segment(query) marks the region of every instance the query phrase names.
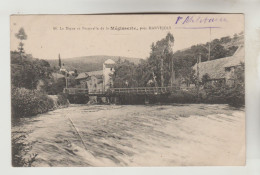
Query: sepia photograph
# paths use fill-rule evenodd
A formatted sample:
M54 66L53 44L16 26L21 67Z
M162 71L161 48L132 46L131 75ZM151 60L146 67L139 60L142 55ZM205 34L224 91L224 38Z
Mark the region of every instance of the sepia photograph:
M10 15L11 112L11 158L13 167L140 167L163 166L244 166L246 161L245 102L245 48L244 33L245 23L243 14L196 14L111 14L89 15Z

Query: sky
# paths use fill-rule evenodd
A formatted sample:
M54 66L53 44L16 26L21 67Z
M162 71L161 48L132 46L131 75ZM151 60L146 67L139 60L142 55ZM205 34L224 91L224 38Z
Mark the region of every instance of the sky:
M205 43L216 38L220 38L224 36L231 36L244 30L244 16L241 14L167 14L145 15L139 15L49 15L19 15L11 16L10 25L10 32L11 50L17 50L19 40L14 36L22 26L28 37L24 42L24 48L27 54L32 54L34 58L47 59L58 59L59 53L62 58L68 58L84 56L97 55L123 56L141 58L147 58L151 50L151 44L165 37L169 31L173 35L175 40L173 47L174 52L181 49L187 48L195 44ZM120 27L124 27L126 30L114 30Z

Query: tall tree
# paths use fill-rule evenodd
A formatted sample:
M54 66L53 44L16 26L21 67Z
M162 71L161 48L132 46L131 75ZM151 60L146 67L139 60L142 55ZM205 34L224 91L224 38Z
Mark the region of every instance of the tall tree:
M173 53L172 49L174 41L174 37L171 33L167 33L166 37L155 43L156 44L152 43L151 47L151 51L150 55L147 60L143 60L137 65L128 61L124 60L125 61L118 60L115 69L114 76L113 74L114 87L134 87L157 86L159 85L164 86L169 84L172 77L172 68L174 67L173 62Z
M118 60L116 65L114 74L112 75L113 81L114 88L115 87L137 87L138 85L136 71L136 66L134 63L130 62L127 60L122 61Z
M13 87L23 87L29 89L36 89L37 85L40 80L45 81L49 80L51 76L52 70L48 62L44 60L35 59L28 59L26 54L21 60L18 52L11 52L11 82Z
M61 69L61 62L60 53L59 55L59 59L58 64Z
M172 34L170 33L168 33L165 38L162 39L156 42L155 44L153 43L151 47L151 51L150 55L148 59L148 64L152 72L155 76L156 78L156 82L162 86L168 85L172 76L172 69L173 67L172 62L173 56L173 52L172 48L174 44L174 38Z
M78 72L76 68L74 71L74 76L77 77L78 76Z
M20 30L15 35L20 41L18 49L19 52L22 59L22 54L25 52L23 47L24 45L23 40L26 40L27 38L27 36L23 28L20 28Z
M226 88L225 92L224 97L228 103L234 106L238 106L236 107L243 106L245 103L245 67L244 63L240 63L240 66L236 67L234 71L234 74L232 75L233 83L231 83L231 86L226 87Z
M212 59L217 59L226 57L228 54L228 50L225 49L224 46L223 46L219 44L215 45L216 46L212 49L211 54L212 52Z

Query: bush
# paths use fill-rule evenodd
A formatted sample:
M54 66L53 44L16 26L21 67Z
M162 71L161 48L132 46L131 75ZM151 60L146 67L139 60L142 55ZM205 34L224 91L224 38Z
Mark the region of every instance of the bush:
M219 104L223 103L228 104L235 107L239 107L244 106L245 102L245 92L244 85L242 84L235 84L237 85L230 86L226 85L218 86L208 86L206 89L205 87L202 93L204 94L204 95L202 99L201 98L202 102L209 103L215 103Z
M68 95L68 99L70 103L77 104L85 104L89 101L89 97L81 94L76 94L74 95Z
M225 103L235 107L240 107L245 105L245 95L244 74L244 63L241 63L240 66L237 66L234 71L234 74L232 75L232 79L225 83L217 82L213 84L205 84L203 89L205 96L202 100L207 103Z
M37 153L30 153L30 152L32 149L32 143L29 143L24 140L27 138L27 134L24 132L19 132L21 133L16 133L13 135L12 136L12 166L17 167L31 167L33 163L38 155Z
M68 96L68 95L64 93L60 93L56 96L58 96L58 98L57 102L59 106L65 106L69 105Z
M11 52L11 82L13 86L21 88L23 87L27 89L36 89L38 84L38 81L41 80L45 82L46 81L50 79L50 77L52 70L48 62L44 60L40 60L38 59L32 58L28 55L23 56L21 60L20 54L16 52Z
M35 90L30 90L23 88L12 88L11 102L12 108L12 117L14 118L27 117L46 112L53 109L54 107L54 103L52 99L50 98L45 94L39 91Z
M50 95L56 95L63 92L64 86L65 88L66 84L65 78L62 78L57 80L51 79L50 82L50 84L49 82L47 89L46 87L46 92Z
M203 94L203 98L201 100L206 103L224 104L227 103L226 98L225 100L226 86L225 84L218 83L213 84L215 85L209 84L204 85L204 87L202 91L201 89L201 94Z
M168 102L175 103L193 103L197 102L197 95L198 97L196 89L191 89L193 90L185 91L177 91L169 96L168 100L170 101Z
M245 91L244 84L240 83L242 84L237 84L235 85L231 88L227 88L225 92L225 97L224 97L228 104L235 107L240 107L245 105Z

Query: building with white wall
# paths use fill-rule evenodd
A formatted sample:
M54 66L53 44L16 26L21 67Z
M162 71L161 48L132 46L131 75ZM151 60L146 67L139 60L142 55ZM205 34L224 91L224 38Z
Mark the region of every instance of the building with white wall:
M104 91L108 90L110 87L114 87L113 86L112 76L115 70L114 69L115 65L115 61L114 61L110 59L106 60L103 64L103 87Z

